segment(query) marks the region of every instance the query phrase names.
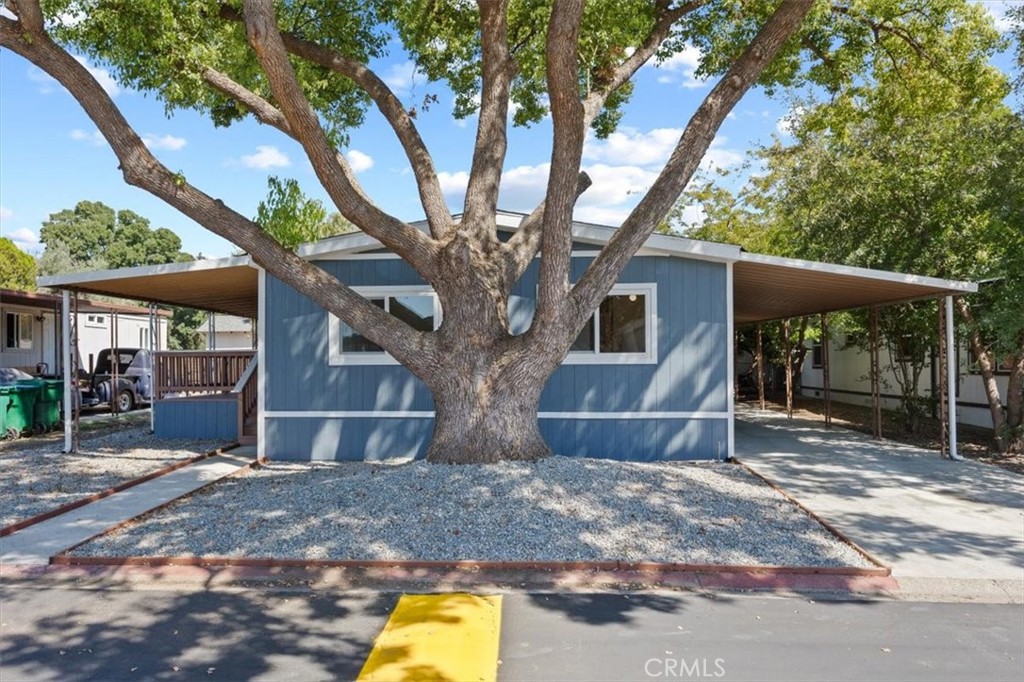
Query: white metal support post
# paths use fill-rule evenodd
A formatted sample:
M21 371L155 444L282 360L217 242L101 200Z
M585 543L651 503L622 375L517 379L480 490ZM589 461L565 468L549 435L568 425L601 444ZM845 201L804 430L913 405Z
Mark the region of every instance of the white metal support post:
M150 418L150 432L155 433L155 394L155 389L153 372L154 362L154 352L157 348L157 338L159 331L158 322L156 318L156 305L153 303L149 303L149 328L148 349L150 352L150 394L149 398Z
M72 377L74 363L72 354L71 341L71 299L69 290L62 290L61 311L61 333L62 339L61 348L63 369L64 391L63 397L64 419L64 453L72 452L72 439L74 412L73 401L73 391L78 389Z
M951 459L962 460L963 458L958 452L957 437L956 398L957 376L955 358L954 322L953 311L953 297L948 295L945 299L945 332L946 338L947 396L949 439L949 455Z
M727 358L726 367L728 387L727 396L727 410L728 414L727 431L727 450L724 459L731 459L735 457L735 390L734 386L736 381L734 365L735 326L734 315L734 273L733 262L727 262L726 267L726 326L725 333L730 345L726 347Z

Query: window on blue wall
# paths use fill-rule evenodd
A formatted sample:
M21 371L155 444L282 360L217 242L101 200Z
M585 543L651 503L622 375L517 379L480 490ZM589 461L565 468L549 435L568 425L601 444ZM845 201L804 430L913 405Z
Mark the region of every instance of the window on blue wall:
M572 345L565 362L570 364L591 363L651 363L657 361L656 342L656 288L654 284L615 285L600 305Z
M440 308L435 293L428 287L366 287L356 289L372 303L404 321L418 331L434 331L440 324ZM336 317L330 315L330 364L395 364L394 360L377 345Z

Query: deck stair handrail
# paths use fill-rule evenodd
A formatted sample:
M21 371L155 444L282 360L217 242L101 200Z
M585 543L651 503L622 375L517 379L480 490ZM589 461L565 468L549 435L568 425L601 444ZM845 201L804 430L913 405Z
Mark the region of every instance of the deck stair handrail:
M240 437L243 433L245 423L256 410L258 394L257 392L258 384L256 373L258 360L254 355L250 360L245 370L230 393L235 396L238 401L237 418L237 431Z
M249 348L217 351L163 351L154 353L154 369L155 399L159 401L170 397L232 392L243 375L249 371L250 366L254 367L255 351Z

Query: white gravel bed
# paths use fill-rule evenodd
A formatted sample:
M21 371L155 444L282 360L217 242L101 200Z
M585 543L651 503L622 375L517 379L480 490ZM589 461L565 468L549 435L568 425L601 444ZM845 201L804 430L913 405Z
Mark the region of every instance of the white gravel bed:
M0 528L145 475L184 459L208 452L227 444L219 441L174 440L158 439L148 433L148 427L139 427L95 436L82 436L78 453L62 454L63 440L26 443L17 449L0 451Z
M72 554L98 556L197 556L353 560L449 560L560 561L611 560L760 565L871 566L864 558L771 488L739 466L723 463L634 463L555 457L536 463L457 466L430 465L423 462L395 464L363 463L274 463L218 483L118 531L77 548Z

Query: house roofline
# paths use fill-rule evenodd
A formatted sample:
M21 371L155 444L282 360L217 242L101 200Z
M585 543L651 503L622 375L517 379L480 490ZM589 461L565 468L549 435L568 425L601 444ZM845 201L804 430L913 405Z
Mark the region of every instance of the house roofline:
M646 240L643 248L651 255L665 255L720 262L732 262L738 259L741 251L737 246L667 235L653 234ZM354 254L367 250L383 248L383 244L376 239L361 232L354 232L329 238L300 246L297 252L300 257L312 260L329 260L333 257ZM573 238L579 241L596 245L605 245L612 237L618 228L573 220L572 225ZM497 227L506 231L516 231L527 214L509 211L499 210L496 216ZM410 224L417 229L425 232L429 227L424 219ZM455 214L452 218L461 219L461 214Z

